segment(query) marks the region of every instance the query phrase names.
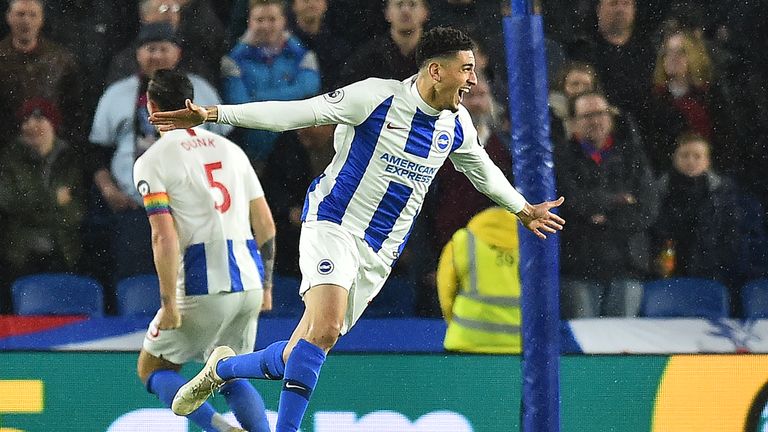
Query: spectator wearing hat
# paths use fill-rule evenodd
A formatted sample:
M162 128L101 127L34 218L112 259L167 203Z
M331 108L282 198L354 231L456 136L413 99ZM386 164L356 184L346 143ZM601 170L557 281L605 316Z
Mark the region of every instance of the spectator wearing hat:
M86 136L83 122L84 112L81 100L81 90L79 68L74 55L65 48L42 36L44 17L42 0L10 0L5 17L11 33L0 41L0 114L4 119L13 118L14 110L21 106L25 100L35 97L43 97L55 102L58 106L62 107L64 115L61 130L62 136L69 138ZM13 127L13 121L3 125L3 136L12 136L17 132Z
M2 246L0 252L3 268L3 277L0 304L9 305L8 286L16 278L30 273L75 271L81 249L79 229L84 211L83 170L69 143L58 136L63 120L58 109L51 101L40 98L34 98L23 103L17 114L20 126L19 134L0 153L2 160L6 162L0 169L0 216L3 220Z
M174 31L181 49L181 58L178 65L178 70L194 73L201 76L210 82L218 82L220 58L226 53L223 27L206 2L185 2L181 0L141 0L138 5L139 19L142 26L158 23L170 24ZM138 67L135 52L139 44L138 37L132 43L114 56L109 66L106 79L108 84L128 76Z
M181 57L181 48L170 24L164 23L147 24L140 30L136 52L138 69L133 75L111 84L102 95L96 110L90 136L100 162L94 170L94 181L103 199L114 215L110 228L114 234L112 251L116 261L113 276L119 278L137 274L154 272L150 241L150 231L147 219L142 207L142 199L134 187L132 175L134 162L159 136L155 128L148 121L149 114L146 107L146 90L149 79L158 69L175 69ZM193 85L196 101L208 105L220 104L221 100L213 86L203 78L190 73L189 78ZM205 127L224 136L231 130L230 126L211 124Z

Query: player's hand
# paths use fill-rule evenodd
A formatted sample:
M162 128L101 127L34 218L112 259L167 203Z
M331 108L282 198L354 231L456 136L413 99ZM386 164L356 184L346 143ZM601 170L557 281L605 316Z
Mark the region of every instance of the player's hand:
M157 323L157 328L160 330L166 330L175 329L180 327L182 322L181 314L179 312L177 308L161 307L158 312L155 319Z
M269 287L265 287L263 294L263 298L261 310L263 312L267 312L272 310L273 306L272 294L272 290L271 286Z
M208 112L204 107L194 104L191 100L187 99L185 109L152 113L149 118L150 123L156 126L160 132L167 132L176 129L186 129L203 124L208 117Z
M559 230L562 230L566 220L549 211L553 208L560 206L564 201L564 197L560 197L558 200L545 202L534 205L527 204L517 215L525 227L542 239L546 239L546 233L555 233Z

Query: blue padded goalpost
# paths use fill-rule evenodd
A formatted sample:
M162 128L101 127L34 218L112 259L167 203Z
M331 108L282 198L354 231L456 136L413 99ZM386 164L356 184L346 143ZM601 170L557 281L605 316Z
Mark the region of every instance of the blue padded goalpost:
M549 134L548 92L545 48L542 16L533 14L529 0L511 0L512 16L504 18L503 26L506 50L512 143L511 148L516 186L532 204L556 198L551 144ZM520 267L522 286L521 300L523 352L522 361L522 378L521 429L525 432L560 432L559 390L559 327L558 235L549 235L545 242L526 230L520 230Z

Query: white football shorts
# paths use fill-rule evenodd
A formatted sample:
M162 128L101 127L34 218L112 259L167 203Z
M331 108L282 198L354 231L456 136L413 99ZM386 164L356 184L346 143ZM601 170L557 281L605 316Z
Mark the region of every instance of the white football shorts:
M323 284L334 284L347 289L349 293L347 313L340 333L345 335L361 316L371 300L378 294L390 273L392 267L376 254L364 240L351 234L339 225L326 221L310 221L304 223L301 231L299 264L302 275L302 281L299 293L302 297L312 287Z
M204 362L215 347L226 344L239 354L254 352L257 327L257 322L263 299L263 290L255 289L241 292L226 292L204 295L187 296L178 300L178 306L183 319L180 328L169 330L161 330L157 328L156 318L151 321L143 342L143 349L153 355L177 364L183 364L190 361Z

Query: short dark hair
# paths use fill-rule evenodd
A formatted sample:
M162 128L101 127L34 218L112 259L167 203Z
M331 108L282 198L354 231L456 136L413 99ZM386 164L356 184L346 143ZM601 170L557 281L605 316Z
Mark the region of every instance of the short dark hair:
M421 38L416 51L416 62L419 67L423 67L428 60L438 57L442 57L453 54L460 51L474 50L474 43L468 35L457 29L449 27L436 27L424 33Z
M46 3L45 5L45 0L31 0L37 3L43 10L44 15L45 13L45 9ZM7 11L9 11L12 6L20 0L9 0L7 4Z
M279 6L285 14L285 4L284 0L249 0L249 11L255 7L260 6L267 6L274 5Z
M159 109L164 111L182 109L184 108L186 99L194 100L194 91L192 83L186 74L177 71L166 69L160 69L155 72L148 85L147 93L149 99L157 105Z
M711 152L711 145L708 139L704 136L696 132L692 131L684 131L676 137L675 144L675 150L683 146L693 142L700 142L704 144L710 154Z
M591 91L587 91L583 93L580 93L568 99L568 117L573 120L576 116L576 105L579 100L586 97L597 97L601 98L606 101L608 107L607 112L614 116L620 114L619 110L615 107L611 105L606 96L601 91L597 90L593 90Z
M594 66L590 63L578 61L569 61L558 70L555 82L555 88L563 93L565 89L565 84L567 77L570 73L575 71L587 74L592 78L594 90L600 91L602 87L600 83L598 74Z

